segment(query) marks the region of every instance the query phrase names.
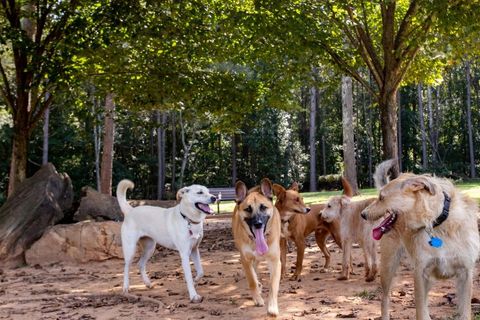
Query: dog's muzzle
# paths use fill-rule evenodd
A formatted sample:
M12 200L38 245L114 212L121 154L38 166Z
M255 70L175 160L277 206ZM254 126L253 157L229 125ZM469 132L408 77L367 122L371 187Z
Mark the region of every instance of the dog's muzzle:
M254 237L255 237L255 233L252 228L259 229L264 228L264 233L266 229L264 226L266 226L270 217L268 215L262 214L257 214L253 216L254 217L244 219L248 226L249 226L250 230Z

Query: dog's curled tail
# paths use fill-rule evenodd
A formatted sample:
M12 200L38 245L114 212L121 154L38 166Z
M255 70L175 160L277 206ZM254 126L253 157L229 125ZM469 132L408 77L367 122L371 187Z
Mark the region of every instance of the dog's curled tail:
M133 189L134 187L134 183L127 179L123 179L125 180L120 181L117 187L117 189L116 193L118 202L121 209L124 215L127 215L133 208L127 201L126 197L126 193L128 189Z
M391 175L390 171L393 167L397 165L397 160L395 159L392 159L384 161L377 166L373 177L375 186L378 189L380 189L385 185L395 178L397 178Z

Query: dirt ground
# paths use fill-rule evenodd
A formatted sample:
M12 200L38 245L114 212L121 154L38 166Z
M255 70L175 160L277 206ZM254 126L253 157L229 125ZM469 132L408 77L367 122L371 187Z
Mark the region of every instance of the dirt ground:
M239 261L239 255L233 244L230 227L230 219L213 218L206 221L204 239L201 246L202 260L206 276L197 284L197 292L205 298L201 304L190 304L179 258L176 252L159 248L149 264L149 273L154 284L152 289L145 288L136 269L130 276L131 289L128 297L121 294L123 260L112 260L82 265L67 265L57 264L46 267L32 266L11 270L0 270L0 319L206 319L266 319L266 307L255 307L251 299ZM380 315L379 279L372 283L365 283L363 275L361 248L353 249L355 275L348 281L336 281L340 268L341 251L335 244L329 244L332 255L332 268L323 271L323 256L310 236L305 257L302 281L281 280L279 297L280 319L377 319ZM392 300L392 319L415 319L412 273L405 265L397 277ZM454 319L456 298L453 281L436 282L430 294L430 310L433 319ZM480 313L480 280L477 273L474 279L474 310ZM263 262L260 266L260 275L264 288L264 298L268 293L268 274ZM294 250L288 256L289 272L293 268L296 255Z

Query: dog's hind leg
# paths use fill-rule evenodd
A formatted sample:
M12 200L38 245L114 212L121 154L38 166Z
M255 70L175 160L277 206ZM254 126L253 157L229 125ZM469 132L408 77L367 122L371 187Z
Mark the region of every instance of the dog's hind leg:
M369 282L374 281L378 270L377 269L377 256L375 242L374 244L373 240L370 240L363 244L365 257L366 281Z
M121 232L122 247L124 258L125 264L124 269L124 273L123 292L128 294L129 286L129 269L134 257L136 249L136 244L138 240L138 236L134 234L129 233L124 229L122 224L122 234Z
M295 238L295 243L297 247L297 252L296 267L293 277L292 275L292 280L297 280L300 278L303 267L304 254L305 250L305 239L302 237L297 237L299 238Z
M148 237L140 238L140 242L142 246L143 250L143 252L138 264L143 281L146 287L151 288L152 286L151 282L147 274L146 269L146 264L153 254L155 250L156 242L152 239Z
M281 278L284 278L286 274L286 262L287 244L287 240L286 238L282 236L280 240L280 249L281 255L280 253L281 265Z
M254 302L256 306L264 306L264 301L261 295L261 289L254 266L256 263L251 260L248 261L243 257L240 258L243 267L248 284L249 288L251 291Z
M381 310L382 320L389 320L390 316L389 312L390 306L390 294L392 283L404 251L403 244L399 243L399 239L392 238L387 235L382 238L380 246L381 257L380 272L381 285L382 291Z
M191 254L191 258L194 264L196 272L195 282L202 278L204 274L203 268L202 268L200 255L199 251L198 246L194 248L193 247Z
M190 252L182 251L184 252L180 252L181 260L184 273L184 275L187 285L187 287L189 294L190 301L193 303L199 303L204 299L199 295L198 295L195 289L194 284L191 267L190 264Z
M330 233L327 230L324 229L315 231L315 234L316 242L318 246L322 252L324 256L325 260L324 268L328 268L330 265L331 255L327 247L326 246L326 240Z
M350 277L350 272L354 270L351 267L351 258L352 240L347 238L343 240L342 245L343 250L342 261L342 270L341 275L336 279L341 280L348 280Z
M458 310L459 318L457 319L464 320L471 320L471 306L472 284L473 278L472 274L472 270L464 269L457 270L458 274L456 280L456 285Z

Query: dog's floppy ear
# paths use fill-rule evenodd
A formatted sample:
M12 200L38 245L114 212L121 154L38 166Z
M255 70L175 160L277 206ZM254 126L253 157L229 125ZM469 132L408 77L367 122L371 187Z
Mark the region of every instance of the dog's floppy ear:
M298 193L299 189L299 186L297 182L295 181L294 181L289 188L289 190L297 191Z
M271 181L267 178L263 178L260 185L261 191L264 196L270 199L274 198L273 197L272 190L272 185Z
M185 193L189 192L189 189L186 187L182 188L177 191L176 197L177 201L180 201Z
M236 184L235 188L236 196L236 200L237 204L242 202L245 198L247 194L247 188L244 182L240 181L237 181Z
M403 190L408 190L414 192L422 190L426 190L428 192L432 195L436 194L434 185L431 182L428 178L422 176L418 176L407 180L403 182L402 187Z
M350 202L350 197L345 195L342 195L340 201L342 206L344 206L348 205L351 201Z

